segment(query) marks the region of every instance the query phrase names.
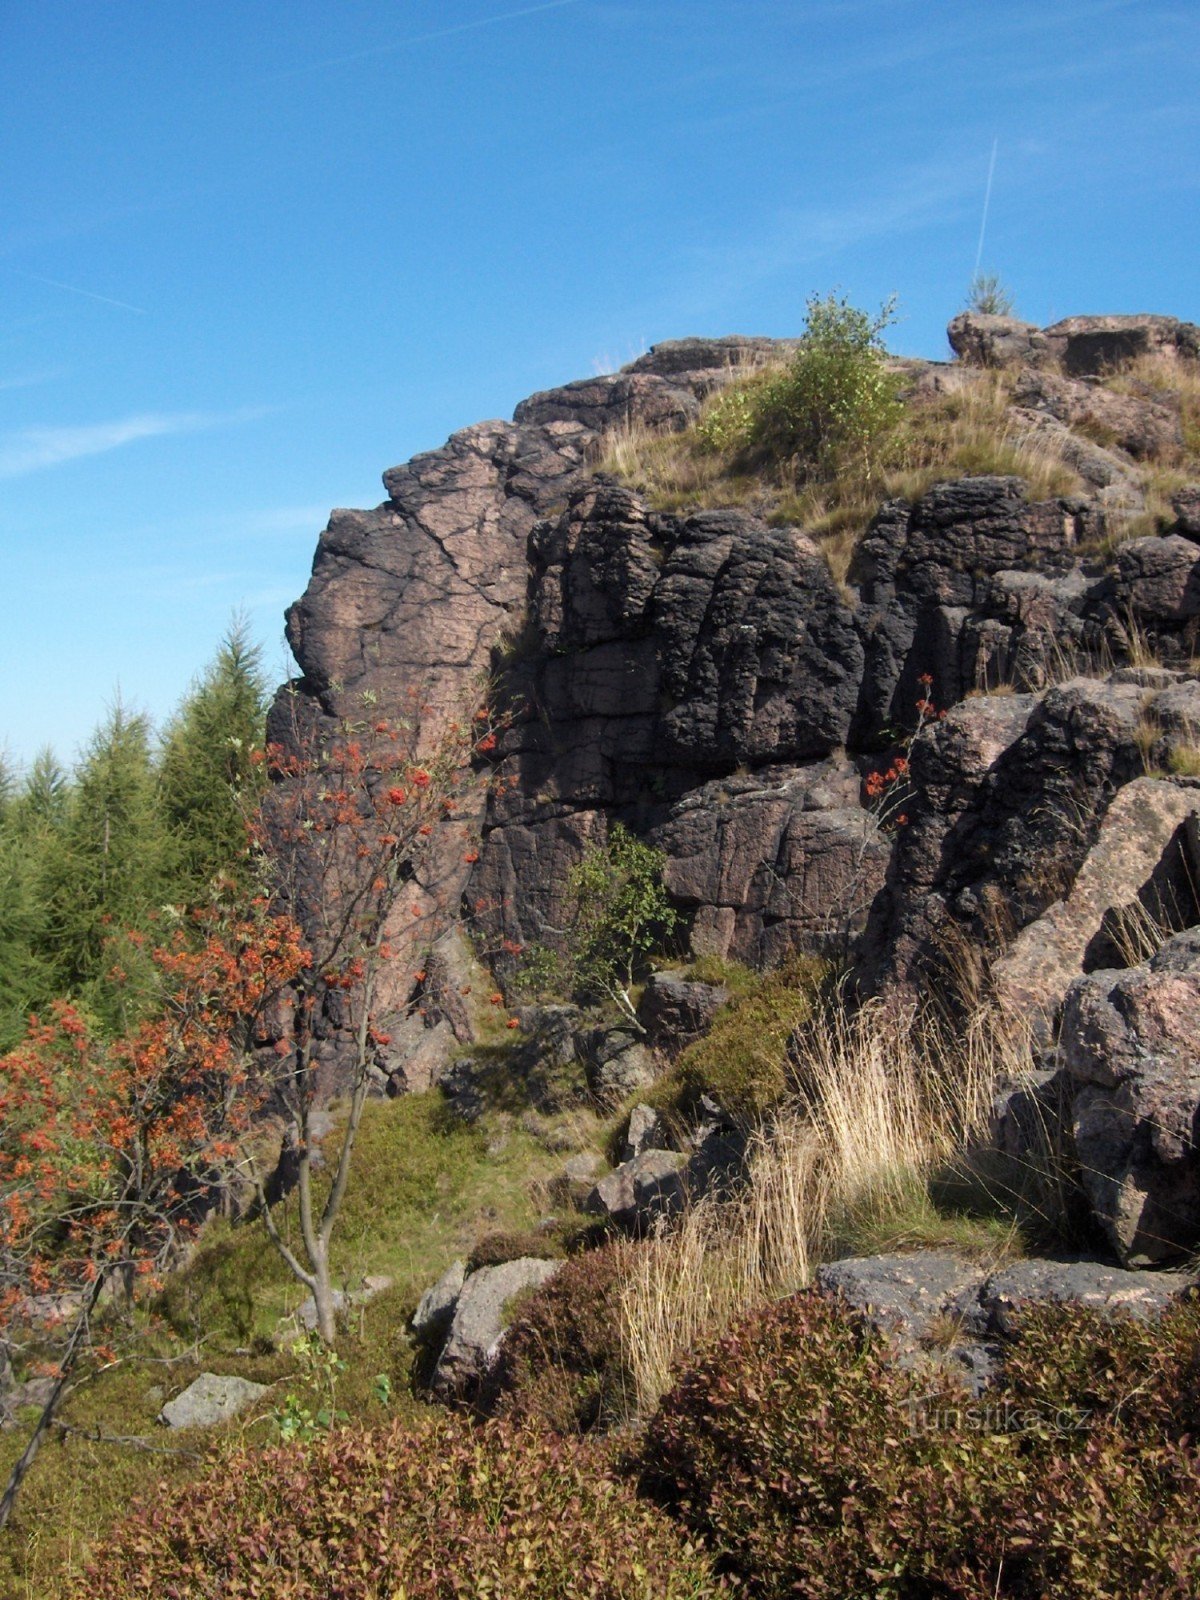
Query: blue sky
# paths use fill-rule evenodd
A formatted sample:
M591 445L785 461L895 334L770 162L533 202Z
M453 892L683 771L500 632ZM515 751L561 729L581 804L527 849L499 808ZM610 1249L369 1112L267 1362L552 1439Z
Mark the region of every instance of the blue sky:
M47 740L70 760L116 693L161 721L209 656L235 608L244 608L277 676L288 670L280 616L306 582L316 537L331 506L378 504L381 471L472 421L510 413L525 393L628 361L654 341L695 333L795 333L808 295L836 287L869 308L897 292L903 317L890 342L904 352L938 357L975 265L992 142L998 152L982 262L1010 283L1022 314L1039 323L1076 312L1158 310L1200 321L1200 48L1197 0L725 0L440 0L74 0L8 0L0 9L0 499L3 562L0 746L26 760Z

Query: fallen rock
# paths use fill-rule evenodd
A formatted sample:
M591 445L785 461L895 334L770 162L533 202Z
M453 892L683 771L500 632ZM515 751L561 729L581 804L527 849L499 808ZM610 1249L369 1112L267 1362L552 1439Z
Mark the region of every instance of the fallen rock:
M448 1334L436 1366L433 1381L434 1391L447 1398L468 1396L479 1385L495 1361L504 1336L506 1307L522 1291L541 1286L560 1269L562 1262L526 1257L478 1270L469 1277L458 1296Z
M602 1105L616 1103L639 1091L647 1089L659 1075L661 1069L643 1039L627 1027L602 1027L583 1031L577 1035L577 1045L584 1064L588 1087L594 1099Z
M172 1428L211 1427L236 1416L268 1392L269 1387L238 1376L202 1373L180 1394L163 1406L158 1418L159 1422Z
M717 1011L729 998L729 990L722 985L684 979L669 972L654 972L647 980L638 1009L639 1018L645 1027L653 1045L671 1054L677 1053L707 1031Z
M591 1213L607 1217L618 1226L633 1232L643 1231L657 1218L673 1214L683 1206L687 1193L683 1169L688 1165L688 1156L680 1152L646 1149L610 1173L595 1186L585 1200L585 1209Z
M1179 491L1173 498L1171 503L1176 515L1177 521L1173 531L1177 534L1195 541L1200 541L1200 485L1192 484Z
M621 1163L628 1163L648 1149L669 1149L669 1140L664 1121L658 1112L648 1105L640 1104L632 1108L622 1146Z

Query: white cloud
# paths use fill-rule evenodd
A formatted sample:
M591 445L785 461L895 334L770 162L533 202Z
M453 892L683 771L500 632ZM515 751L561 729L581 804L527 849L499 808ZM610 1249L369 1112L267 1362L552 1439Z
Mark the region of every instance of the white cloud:
M225 414L197 413L145 413L113 421L75 426L26 428L0 440L0 478L11 478L62 464L78 458L97 455L150 438L189 433L251 420L264 415L263 408L245 408Z

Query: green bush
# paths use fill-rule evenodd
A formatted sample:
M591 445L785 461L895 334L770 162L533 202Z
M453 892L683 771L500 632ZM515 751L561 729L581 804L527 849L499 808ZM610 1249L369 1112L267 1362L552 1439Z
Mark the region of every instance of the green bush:
M784 965L744 984L716 1014L709 1032L681 1053L673 1077L685 1106L703 1094L711 1094L730 1115L751 1122L775 1105L790 1087L789 1038L812 1017L814 999L828 971L827 964L815 957L794 956Z
M73 1590L77 1600L131 1600L140 1595L177 1600L396 1600L455 1600L466 1595L509 1600L700 1600L718 1590L708 1563L662 1515L607 1469L603 1456L584 1442L495 1423L480 1431L443 1414L422 1425L335 1431L307 1445L240 1449L215 1460L206 1477L145 1502L99 1550L86 1581Z
M618 1298L621 1280L622 1247L607 1247L576 1256L526 1301L508 1332L494 1373L491 1403L503 1415L516 1419L537 1421L563 1433L586 1433L623 1415L628 1379L622 1355Z
M544 946L533 946L517 971L517 989L540 996L569 994L581 1002L613 1005L637 1031L642 1032L631 990L648 968L650 956L669 938L678 920L663 888L664 853L633 836L621 823L614 823L605 841L590 847L570 870L565 884L566 924L562 949L550 953Z
M807 1292L753 1317L701 1358L665 1399L642 1444L643 1480L697 1532L715 1543L756 1596L811 1600L927 1600L936 1595L968 1600L1159 1600L1196 1595L1200 1581L1200 1538L1194 1513L1200 1491L1200 1457L1196 1448L1198 1308L1180 1305L1155 1326L1047 1306L1028 1316L1000 1381L975 1403L950 1375L901 1367L881 1337L850 1312Z
M828 481L848 471L870 482L882 466L882 447L902 416L897 381L889 370L882 334L894 317L894 301L887 301L875 317L849 304L845 298L831 294L808 299L804 332L787 366L729 389L709 409L699 426L702 443L716 452L744 452L774 463L790 463L800 481Z

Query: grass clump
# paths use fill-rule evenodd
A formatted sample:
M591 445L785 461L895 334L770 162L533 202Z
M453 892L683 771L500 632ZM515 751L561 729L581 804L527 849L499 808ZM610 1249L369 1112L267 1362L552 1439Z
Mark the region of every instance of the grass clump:
M684 1354L757 1307L802 1288L822 1260L906 1248L952 1248L992 1263L1023 1251L1026 1234L1062 1232L1072 1192L1024 1169L1015 1183L1007 1174L977 1173L970 1153L990 1120L996 1083L1026 1078L1033 1066L1028 1038L1003 1018L983 1010L961 1033L914 1012L868 1003L851 1013L836 995L810 1002L809 1016L790 1036L787 1074L791 1089L752 1136L742 1185L731 1199L708 1199L686 1211L674 1231L628 1256L621 1300L621 1322L636 1414L648 1416Z
M802 1594L816 1600L865 1595L914 1600L945 1594L969 1600L1090 1600L1100 1595L1184 1598L1200 1583L1200 1541L1193 1513L1200 1482L1196 1373L1200 1358L1200 1307L1177 1306L1157 1325L1048 1306L1026 1315L1004 1369L984 1400L974 1401L949 1372L916 1371L896 1361L886 1340L859 1317L812 1294L800 1294L745 1321L686 1370L651 1423L641 1450L644 1483L699 1536L716 1544L749 1592L769 1600Z

